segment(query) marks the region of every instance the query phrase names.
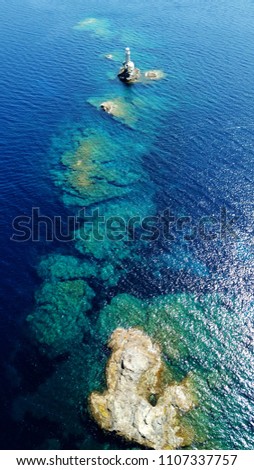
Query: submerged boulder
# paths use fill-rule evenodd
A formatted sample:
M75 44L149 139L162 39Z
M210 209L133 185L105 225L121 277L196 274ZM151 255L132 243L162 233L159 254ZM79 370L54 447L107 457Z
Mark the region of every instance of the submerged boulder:
M124 99L120 97L116 97L108 100L104 100L104 101L100 103L100 107L103 111L124 123L130 126L134 125L137 121L136 112L135 108L131 102L128 102Z
M50 357L54 357L71 351L75 344L81 343L85 332L89 330L90 326L89 320L86 313L91 307L91 302L95 294L91 288L85 281L78 279L79 280L60 281L52 283L46 281L36 293L36 307L33 313L27 316L27 320L32 337L36 342L42 352Z
M150 70L144 73L145 77L150 80L159 80L165 78L166 75L165 74L162 70Z
M103 111L111 117L122 123L128 127L135 128L138 120L138 108L134 105L132 101L120 96L105 95L107 96L89 98L87 101L90 105L94 107L99 111ZM120 149L123 147L120 142ZM133 141L131 144L133 148ZM114 139L114 143L116 142Z
M188 379L179 384L174 383L170 385L164 383L164 371L165 367L162 360L160 346L152 341L145 333L136 328L125 329L117 328L110 338L109 346L112 350L112 354L109 360L106 371L107 389L104 393L93 392L89 398L91 414L100 426L107 431L112 431L125 438L150 448L159 449L174 449L188 445L192 442L193 436L191 430L181 422L181 416L194 407L194 399Z

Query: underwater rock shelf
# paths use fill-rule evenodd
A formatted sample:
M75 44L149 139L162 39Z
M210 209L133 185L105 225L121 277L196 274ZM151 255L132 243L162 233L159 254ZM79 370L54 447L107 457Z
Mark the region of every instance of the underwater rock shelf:
M93 391L90 397L90 409L93 416L102 429L113 431L129 440L134 441L149 448L160 449L174 449L189 445L193 438L191 430L181 423L181 415L194 408L194 401L187 378L181 384L164 385L163 380L164 365L161 358L161 350L159 345L153 342L147 335L137 328L123 329L117 328L110 338L109 347L113 350L107 366L106 375L108 389L102 394Z

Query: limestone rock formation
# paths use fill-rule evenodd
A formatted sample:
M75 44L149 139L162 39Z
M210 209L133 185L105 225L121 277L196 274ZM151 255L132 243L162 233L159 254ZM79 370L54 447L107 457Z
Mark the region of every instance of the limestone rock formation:
M132 103L128 102L122 97L117 97L101 102L99 106L103 111L124 123L129 126L133 126L136 122L137 118L135 114L135 108Z
M189 445L193 438L192 431L181 423L182 414L194 407L194 400L188 379L179 384L166 385L163 380L165 367L161 358L161 350L159 345L152 342L151 338L137 328L124 329L118 328L113 333L110 339L109 346L112 350L112 354L109 360L106 371L107 389L103 393L93 392L89 397L91 414L102 429L113 431L129 440L134 441L149 448L160 449L173 449Z
M119 118L123 118L124 117L126 113L126 109L128 105L120 98L118 99L116 99L105 101L100 105L101 109L107 113Z
M165 78L165 73L161 70L150 70L146 72L145 73L145 77L150 80L159 80Z
M108 114L117 115L119 114L119 109L116 103L113 102L115 101L106 101L102 103L100 105L103 111L107 112Z

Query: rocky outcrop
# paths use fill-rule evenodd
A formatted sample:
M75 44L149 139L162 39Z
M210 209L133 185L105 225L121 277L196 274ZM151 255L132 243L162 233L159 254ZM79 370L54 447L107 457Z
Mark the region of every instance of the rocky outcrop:
M145 78L146 78L150 80L159 80L165 78L165 73L161 70L150 70L146 72L145 73Z
M131 103L121 97L117 97L109 100L106 100L100 103L100 107L103 111L127 125L129 126L133 126L137 119L135 113L135 106Z
M114 98L114 99L102 102L100 105L101 109L107 113L110 114L115 117L120 119L124 119L128 113L129 112L130 104L128 107L128 103L126 103L123 99L119 98Z
M113 101L106 101L100 104L101 108L101 109L109 114L115 115L118 116L119 114L119 108L115 102Z
M191 430L181 423L181 415L190 410L195 404L188 379L179 384L166 385L163 380L165 367L161 358L161 350L159 345L152 342L151 338L137 328L131 328L127 330L118 328L113 333L108 344L112 351L106 370L107 390L103 393L93 392L90 396L90 412L102 429L113 431L129 440L134 441L149 448L160 449L173 449L189 445L193 438Z
M125 67L121 68L118 74L119 79L124 82L127 83L132 83L138 81L141 77L141 73L139 69L137 68L136 68L130 73L124 68Z

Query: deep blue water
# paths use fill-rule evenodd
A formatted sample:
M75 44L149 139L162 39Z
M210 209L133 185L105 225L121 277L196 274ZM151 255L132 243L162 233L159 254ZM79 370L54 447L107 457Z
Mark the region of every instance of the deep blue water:
M59 162L59 155L70 149L79 129L93 128L108 134L115 145L127 146L131 139L139 149L138 155L130 156L130 164L144 180L135 192L122 199L129 205L137 198L146 201L146 215L157 214L169 207L175 216L189 216L196 225L203 216L221 217L221 208L226 208L229 220L238 216L234 226L239 237L206 241L198 236L192 243L185 240L183 231L174 231L176 239L173 243L160 241L143 249L144 263L134 262L131 256L127 262L131 272L103 296L101 287L97 284L95 317L101 301L108 301L120 292L127 292L142 298L154 298L164 294L204 294L217 292L226 306L234 305L245 326L241 348L232 340L232 358L233 381L226 394L236 390L235 401L228 413L215 407L226 427L217 444L212 429L209 443L226 448L253 448L253 385L251 380L254 369L252 344L253 310L253 155L254 149L253 88L254 4L251 0L214 1L190 0L146 2L131 0L125 5L115 0L52 0L0 0L1 21L0 78L0 137L1 159L0 188L2 213L1 226L1 363L3 418L2 448L43 448L47 446L97 448L108 446L122 448L125 444L100 434L87 417L84 421L86 436L82 445L71 432L66 438L59 423L44 413L32 413L31 407L41 406L32 397L38 389L57 369L57 362L44 357L28 335L25 318L35 307L34 295L41 283L36 268L42 256L58 252L74 255L74 244L46 243L43 236L40 242L16 243L10 240L13 231L12 220L19 215L31 215L32 207L37 207L48 216L73 214L77 208L69 201L59 180L63 169ZM124 96L127 100L144 100L144 110L138 110L138 121L132 129L99 113L87 100L112 96ZM112 80L117 72L126 45L131 47L136 63L144 70L151 68L162 69L167 75L163 81L146 85L139 84L128 89L116 80ZM99 30L74 29L79 22L90 17L99 18ZM17 420L20 397L34 404ZM175 364L182 372L195 367L195 359L191 358L187 366ZM116 58L113 62L102 57L107 53L113 53ZM123 173L126 160L115 163ZM239 372L235 369L239 360Z

